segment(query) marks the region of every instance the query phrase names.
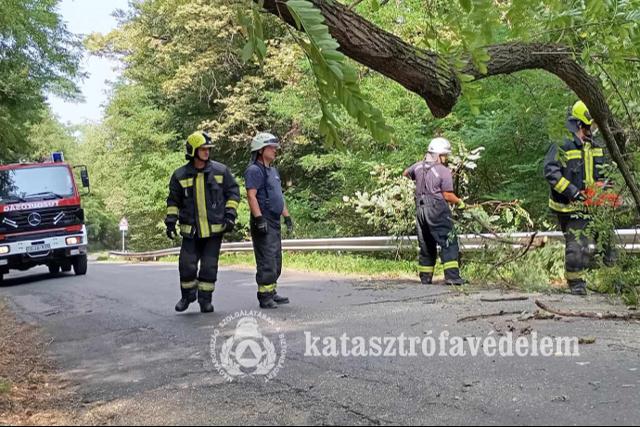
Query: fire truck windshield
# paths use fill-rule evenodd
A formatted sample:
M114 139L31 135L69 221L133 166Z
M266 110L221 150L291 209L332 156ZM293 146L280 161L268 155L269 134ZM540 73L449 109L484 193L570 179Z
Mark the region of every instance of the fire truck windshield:
M52 167L24 168L0 171L0 203L11 203L38 200L44 200L65 198L74 196L74 187L72 177L68 168L63 166L54 166Z

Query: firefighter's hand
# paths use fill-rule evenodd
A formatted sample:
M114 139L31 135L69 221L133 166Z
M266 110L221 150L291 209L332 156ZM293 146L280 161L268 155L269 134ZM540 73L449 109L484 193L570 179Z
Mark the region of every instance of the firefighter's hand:
M258 217L256 217L254 222L255 226L259 233L267 235L268 231L268 225L266 219L262 216Z
M225 233L230 233L234 230L235 226L235 218L229 215L225 217L224 232Z
M174 240L178 237L177 229L176 227L176 223L174 222L167 222L166 225L166 234L169 239Z
M294 224L292 218L289 216L288 216L284 218L284 222L287 228L288 234L293 234L295 227L294 229Z
M457 205L457 208L460 210L465 210L467 207L466 203L462 200L461 199Z

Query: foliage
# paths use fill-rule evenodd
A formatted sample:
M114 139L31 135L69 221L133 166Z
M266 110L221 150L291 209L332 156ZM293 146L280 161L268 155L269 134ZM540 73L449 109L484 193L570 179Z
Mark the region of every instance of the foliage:
M351 199L345 197L345 202L350 203L358 214L363 216L374 233L382 235L405 236L413 234L415 230L415 186L413 182L401 176L397 172L382 165L377 165L372 168L371 174L377 181L376 189L371 192L356 192L355 197Z
M215 139L213 158L229 165L240 179L248 162L247 145L255 132L265 130L280 135L283 145L277 161L297 228L296 237L332 237L414 233L415 206L410 181L400 177L402 170L423 158L430 138L443 135L453 142L456 153L451 166L456 172L456 190L472 208L455 216L458 233L469 233L551 229L547 206L549 188L542 175L542 161L550 144L562 141L567 108L576 98L553 75L532 71L469 83L463 75L465 98L446 119L433 119L424 101L396 83L354 64L340 53L320 15L308 0L291 0L287 4L302 32L287 28L276 18L261 12L258 1L141 0L118 14L120 26L107 35L92 34L84 43L92 53L117 57L124 65L124 77L113 86L103 123L82 128L80 142L72 142L78 130L61 127L43 112L33 116L29 145L41 156L55 146L63 147L71 161L89 164L94 194L85 200L92 238L110 248L118 245L117 221L124 215L131 221L130 249L155 249L173 244L164 237L163 222L168 179L172 171L184 163L183 140L195 129L207 129ZM361 2L354 10L386 30L418 46L435 51L460 73L468 57L480 71L487 64L486 45L511 42L559 42L569 47L584 66L602 82L612 108L631 137L628 156L640 171L636 132L640 110L639 55L638 0L595 2L458 0L405 0L387 3L373 0ZM560 248L544 247L498 269L490 268L514 256L504 250L465 258L465 273L477 283L485 281L537 289L562 281L562 254ZM634 225L634 216L603 214L611 223L594 222L596 229ZM248 205L241 203L238 229L231 240L247 239ZM396 269L379 258L362 256L356 263L378 265ZM3 137L0 150L17 157L17 146ZM621 259L630 283L637 283L629 260ZM299 262L322 263L319 254ZM398 262L414 265L413 253ZM602 289L615 290L614 285L603 282Z
M48 159L53 151L61 151L65 153L65 160L74 162L78 149L78 142L73 132L75 130L61 124L55 116L46 108L41 114L37 122L32 125L27 135L27 139L28 145L31 149L28 155L30 159L37 160Z
M473 285L486 286L498 286L529 291L549 291L554 286L559 289L564 281L564 247L560 245L549 245L544 247L531 250L522 256L498 246L488 247L485 251L466 256L462 265L462 272L470 280Z
M389 141L391 129L386 125L381 112L370 103L363 95L358 86L358 74L356 69L348 63L346 56L338 50L339 45L330 34L324 18L318 9L309 0L287 0L287 6L294 19L299 30L303 30L307 37L308 41L295 37L309 59L318 90L322 115L319 132L323 135L329 145L337 145L340 140L337 130L340 124L330 109L330 104L340 104L345 108L349 115L356 119L360 126L369 130L374 139L380 142Z
M28 0L22 1L8 0L3 2L0 18L0 161L13 161L27 156L30 152L28 144L29 125L39 121L46 112L45 94L52 93L66 97L76 96L78 91L73 80L78 76L79 51L77 39L68 32L56 9L59 0Z

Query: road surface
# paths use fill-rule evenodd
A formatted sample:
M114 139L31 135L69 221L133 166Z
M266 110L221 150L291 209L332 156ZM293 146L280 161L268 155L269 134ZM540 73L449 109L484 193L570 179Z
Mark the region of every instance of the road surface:
M175 264L91 264L87 277L64 275L52 278L42 269L7 276L0 292L20 318L40 326L43 333L52 338L51 353L63 377L71 382L82 406L77 422L97 424L303 424L457 424L589 424L638 424L640 420L640 323L566 319L517 321L518 315L500 316L468 322L457 322L465 316L506 312L534 312L533 297L527 301L480 302L481 297L498 296L498 292L462 294L441 286L424 287L415 282L379 282L286 272L279 291L292 299L292 304L266 313L274 323L261 331L267 337L279 328L286 340L287 353L282 368L271 382L257 375L228 381L216 370L209 350L213 331L222 330L219 343L234 337L235 322L221 329L219 324L228 316L257 309L256 291L251 270L222 268L214 300L216 314L201 316L196 303L185 315L172 312L179 294ZM580 357L503 357L499 356L431 357L324 357L310 354L305 331L314 337L338 337L436 336L445 331L462 338L501 336L510 331L521 337L541 336L595 338L595 343L580 346ZM553 295L540 297L558 307L626 309L620 306L609 308L600 296L582 300L573 297Z

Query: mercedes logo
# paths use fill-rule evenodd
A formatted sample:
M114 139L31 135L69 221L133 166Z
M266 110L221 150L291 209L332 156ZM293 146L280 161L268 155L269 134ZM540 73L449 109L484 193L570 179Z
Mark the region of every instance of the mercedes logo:
M42 222L42 218L40 214L35 212L31 213L28 217L28 222L32 227L36 227L40 225Z

